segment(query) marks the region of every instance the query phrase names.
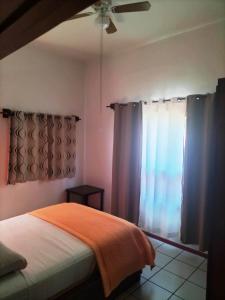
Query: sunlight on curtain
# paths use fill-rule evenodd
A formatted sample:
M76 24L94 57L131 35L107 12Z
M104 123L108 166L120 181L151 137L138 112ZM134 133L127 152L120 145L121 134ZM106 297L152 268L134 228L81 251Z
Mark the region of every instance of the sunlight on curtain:
M141 190L139 225L147 231L166 237L176 237L180 234L181 212L182 188L183 156L183 149L185 137L186 111L186 101L179 101L173 100L165 103L161 102L143 105L143 132L142 155Z

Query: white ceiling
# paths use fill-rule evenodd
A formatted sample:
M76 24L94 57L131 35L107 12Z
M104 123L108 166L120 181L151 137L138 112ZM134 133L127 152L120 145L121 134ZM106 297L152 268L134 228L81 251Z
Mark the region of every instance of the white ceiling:
M218 22L225 18L225 0L149 0L152 6L149 12L145 12L129 13L117 15L112 17L114 22L119 32L109 35L105 33L103 39L104 43L104 53L108 55L131 49L145 45L167 37L191 30L213 23ZM61 24L37 39L34 43L50 49L54 50L83 59L87 59L98 54L100 49L100 28L95 22L96 15L84 18L65 22ZM141 1L143 0L112 0L114 5ZM93 11L92 6L84 11Z

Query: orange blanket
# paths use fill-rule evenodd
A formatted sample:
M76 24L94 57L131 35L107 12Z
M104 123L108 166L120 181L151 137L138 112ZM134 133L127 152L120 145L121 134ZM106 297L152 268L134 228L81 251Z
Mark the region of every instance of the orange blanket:
M102 279L104 288L105 296L108 296L114 288L118 286L120 282L128 276L141 269L146 265L154 265L155 252L145 235L138 227L124 220L103 212L81 205L73 203L65 203L54 205L31 212L31 215L35 216L55 225L60 228L68 232L81 240L91 247L95 253L98 265Z

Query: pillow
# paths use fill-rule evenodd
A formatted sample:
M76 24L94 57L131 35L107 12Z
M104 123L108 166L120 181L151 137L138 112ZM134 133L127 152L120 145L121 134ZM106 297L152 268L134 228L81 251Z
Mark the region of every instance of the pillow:
M5 246L0 242L0 277L12 272L18 271L25 268L27 266L27 262L26 259L19 254L11 250Z

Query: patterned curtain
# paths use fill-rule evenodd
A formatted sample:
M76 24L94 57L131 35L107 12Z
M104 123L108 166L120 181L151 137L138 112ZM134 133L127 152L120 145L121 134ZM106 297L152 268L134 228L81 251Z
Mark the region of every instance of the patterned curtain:
M76 153L75 149L76 143L76 120L71 117L57 116L44 114L26 113L17 110L11 118L10 147L8 183L13 184L21 182L62 178L70 178L75 176L75 163Z

